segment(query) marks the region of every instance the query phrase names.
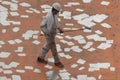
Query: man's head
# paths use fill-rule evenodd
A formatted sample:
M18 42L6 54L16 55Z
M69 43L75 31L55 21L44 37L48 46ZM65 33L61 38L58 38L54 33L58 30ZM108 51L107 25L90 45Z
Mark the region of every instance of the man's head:
M58 3L53 3L52 8L53 15L56 15L61 9L61 5Z

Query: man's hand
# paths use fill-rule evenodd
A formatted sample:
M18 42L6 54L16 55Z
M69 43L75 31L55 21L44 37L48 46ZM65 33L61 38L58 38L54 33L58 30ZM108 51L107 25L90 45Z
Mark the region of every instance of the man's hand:
M50 36L52 35L48 32L46 32L45 35Z
M60 33L64 33L64 31L60 29L60 31L59 29Z

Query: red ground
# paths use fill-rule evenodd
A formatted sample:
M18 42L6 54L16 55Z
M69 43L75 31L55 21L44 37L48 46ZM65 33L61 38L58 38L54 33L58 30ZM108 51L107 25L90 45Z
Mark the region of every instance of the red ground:
M119 15L120 17L120 5L119 7L120 1L118 0L109 0L110 4L109 6L104 6L99 3L103 0L94 0L90 3L86 4L81 1L83 0L63 0L65 1L58 0L57 2L60 2L63 8L63 11L67 10L72 12L72 15L76 15L81 13L74 10L77 8L81 8L84 9L84 13L91 15L98 14L106 14L109 16L104 22L108 23L113 27L109 29L108 29L100 27L100 24L97 24L95 28L94 26L92 29L93 31L98 30L100 30L104 33L100 36L103 36L110 40L114 40L114 42L111 47L105 50L103 50L97 49L96 51L92 52L90 52L86 50L84 50L79 54L72 51L71 52L65 54L70 54L72 57L73 58L69 60L64 58L60 58L63 63L65 67L64 67L71 75L69 76L77 78L77 75L86 75L89 77L95 77L96 79L97 80L120 80L120 53L119 55L120 49L120 35L119 33L120 29L119 25L120 26L119 22L120 20ZM41 12L40 14L34 13L33 14L25 12L26 8L27 10L28 8L19 7L19 11L18 9L19 14L24 14L29 15L29 18L27 19L23 19L19 17L13 17L9 15L8 19L13 20L21 21L21 25L17 26L11 24L10 26L4 27L4 26L0 24L0 40L2 40L6 43L0 48L0 52L9 52L12 54L7 58L0 58L0 62L4 62L7 64L8 64L13 61L18 62L20 63L18 67L16 68L14 68L10 69L14 72L11 74L5 74L2 72L0 72L0 76L6 76L7 78L11 78L12 75L20 75L22 79L20 80L47 80L46 73L47 72L51 70L57 72L57 75L59 75L59 70L62 70L53 65L55 64L53 63L47 63L52 66L54 67L51 69L50 70L44 67L46 65L42 64L41 64L36 61L38 56L45 41L43 36L39 36L39 38L37 40L41 42L39 45L35 45L31 42L35 40L35 39L32 38L28 40L23 40L25 39L21 36L28 30L36 30L40 31L40 27L39 26L42 19L43 14L42 11L43 10L40 6L40 5L47 4L51 5L54 2L56 2L55 0L27 0L29 1L24 0L20 0L19 3L22 2L26 2L31 4L33 8L34 8L40 11ZM111 67L115 67L115 71L110 71L110 68L106 69L101 69L98 71L90 72L88 71L89 65L89 64L94 63L99 63L109 62ZM74 28L79 28L79 26L82 27L82 25L80 25L75 21L73 19L71 20L66 20L62 18L64 17L59 17L61 18L61 22L60 22L62 27L65 28L65 23L74 23ZM76 31L74 32L69 32L64 34L63 37L67 35L73 36L77 35L81 35L85 36L90 34L89 33L85 33L82 31ZM79 65L74 69L73 70L70 66L75 63L79 59L83 59L87 62L83 65ZM20 46L24 47L24 49L22 53L24 53L27 55L24 57L19 57L17 54L19 53L15 51L19 45ZM68 8L64 7L65 4L67 4L67 2L72 2L72 1L76 2L80 2L80 4L81 5ZM40 73L36 73L32 71L34 70L26 70L24 67L26 66L33 66L33 68L37 68L41 70L42 72ZM9 44L8 41L9 40L17 39L17 38L22 40L23 42L19 44L15 44L13 45ZM60 42L60 39L56 38L56 43L61 45L62 49L66 48L68 46ZM16 33L13 33L12 30L15 27L20 27L20 31ZM25 70L25 73L19 73L15 71L18 69ZM52 59L51 52L49 51L48 55L46 56L46 60L47 59L51 57ZM94 47L97 47L100 42L97 42L93 41L94 43ZM2 29L6 29L8 31L5 33L6 34L2 33ZM77 70L81 67L85 67L85 69L81 71ZM75 44L81 47L84 45L80 45L75 41L73 41ZM97 78L101 75L102 75L102 78L100 79ZM60 76L58 80L62 80ZM9 10L9 6L5 6L8 8ZM1 65L0 68L1 69L2 69ZM6 5L1 4L4 6ZM37 34L38 35L41 33Z

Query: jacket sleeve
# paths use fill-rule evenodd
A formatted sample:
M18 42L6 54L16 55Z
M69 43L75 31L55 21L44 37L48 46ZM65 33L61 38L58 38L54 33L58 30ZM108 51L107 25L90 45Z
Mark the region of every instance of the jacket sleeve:
M47 21L46 17L44 17L40 25L40 27L44 34L47 34L48 32L47 25Z
M42 19L40 26L41 28L46 25L47 21L46 17L43 17L43 21Z
M63 30L59 23L57 16L56 18L55 22L56 20L56 25L58 30Z

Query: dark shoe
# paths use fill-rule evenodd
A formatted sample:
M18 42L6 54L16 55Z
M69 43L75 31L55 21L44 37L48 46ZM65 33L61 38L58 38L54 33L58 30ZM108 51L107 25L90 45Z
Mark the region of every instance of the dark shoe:
M65 66L60 62L54 64L56 65L56 66L60 68L63 68Z
M39 56L37 59L38 62L46 64L49 62L45 60L40 58Z

